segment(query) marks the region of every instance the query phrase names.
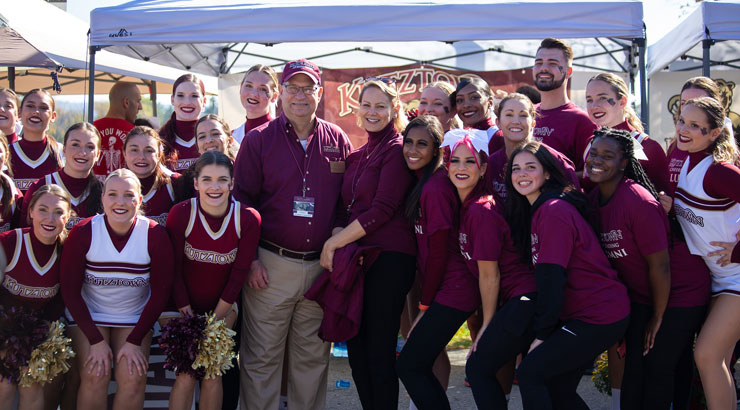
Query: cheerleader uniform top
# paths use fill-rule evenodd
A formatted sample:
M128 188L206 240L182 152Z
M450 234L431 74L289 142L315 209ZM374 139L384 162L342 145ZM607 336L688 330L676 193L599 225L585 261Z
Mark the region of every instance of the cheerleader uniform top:
M73 211L76 215L70 216L65 228L70 229L75 225L86 218L92 216L87 208L87 202L90 193L88 187L89 181L88 177L82 178L78 178L72 177L65 173L63 168L46 175L29 186L24 196L23 204L21 208L20 219L20 226L28 226L27 219L28 211L28 206L33 195L38 189L45 185L54 184L58 185L64 189L70 196Z
M242 124L238 127L232 132L232 136L237 143L241 144L244 138L251 130L269 122L274 119L270 113L260 117L251 119L247 118L245 123Z
M195 131L197 121L185 121L175 120L176 130L173 140L173 148L177 153L177 163L173 171L178 172L188 169L199 157L197 142Z
M18 189L24 194L31 184L40 178L57 170L63 165L63 161L59 165L47 143L47 135L40 141L29 141L25 139L21 139L10 145L10 160L14 175L14 180ZM50 143L59 145L54 139ZM60 155L62 150L59 146Z
M163 310L171 289L173 260L172 248L165 228L145 217L137 216L127 234L121 237L112 230L104 214L100 214L78 223L69 234L62 258L62 294L67 309L66 315L73 325L78 325L85 334L91 345L100 342L104 338L95 326L118 327L134 327L126 340L132 344L139 345Z
M155 187L154 186L156 175L154 174L140 180L143 196L142 209L145 216L164 226L166 222L170 209L175 205L175 196L174 181L180 177L180 174L174 173L167 169L166 171L170 179L168 183Z
M687 244L692 254L701 256L710 270L712 278L712 291L714 295L722 293L740 294L740 247L735 247L730 264L724 267L716 263L719 256L708 257L707 254L719 248L709 245L711 241L726 242L736 242L736 234L740 228L740 173L740 169L729 163L716 163L709 152L697 152L689 154L680 171L673 204L676 215L684 233Z
M17 229L0 234L0 243L8 259L8 264L0 282L0 305L5 307L18 306L25 307L37 312L43 312L43 316L47 319L52 320L59 318L63 311L63 306L60 293L60 252L56 244L48 245L42 243L34 236L33 229L29 228Z
M201 314L207 313L215 309L220 299L230 304L236 302L242 288L256 251L260 233L260 215L253 209L232 200L223 216L214 217L204 212L197 197L177 204L170 212L167 221L167 229L173 244L175 263L175 278L173 292L175 303L178 309L190 305L194 312Z

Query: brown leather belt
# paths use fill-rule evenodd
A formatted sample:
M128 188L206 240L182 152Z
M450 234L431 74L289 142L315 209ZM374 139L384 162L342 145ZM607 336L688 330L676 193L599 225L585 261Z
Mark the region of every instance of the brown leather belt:
M297 252L286 249L279 246L271 242L264 240L259 240L259 246L267 250L282 256L290 258L295 259L306 261L310 261L319 260L321 253L319 252Z

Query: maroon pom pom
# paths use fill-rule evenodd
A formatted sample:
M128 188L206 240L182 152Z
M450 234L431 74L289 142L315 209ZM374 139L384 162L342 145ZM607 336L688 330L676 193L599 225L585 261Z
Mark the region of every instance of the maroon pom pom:
M14 307L6 308L0 305L0 351L4 351L4 357L0 359L0 377L4 379L10 379L12 383L18 384L21 368L26 366L33 350L45 340L49 329L49 324L38 316L36 312L20 307Z
M204 369L193 370L192 365L198 353L198 343L204 337L203 330L207 323L207 318L203 316L187 316L176 318L171 320L163 327L160 339L160 344L167 356L164 367L174 371L178 374L183 372L189 374L197 379L202 379L205 374Z

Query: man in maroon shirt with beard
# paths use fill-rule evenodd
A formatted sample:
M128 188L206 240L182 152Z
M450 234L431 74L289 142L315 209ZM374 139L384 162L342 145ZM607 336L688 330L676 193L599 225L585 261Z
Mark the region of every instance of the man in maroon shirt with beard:
M93 173L103 179L114 170L124 167L125 163L122 155L123 145L127 134L133 128L138 112L142 110L141 94L137 86L131 82L117 81L109 92L109 109L104 117L94 121L93 125L97 128L101 135L102 152L98 161L93 167Z
M542 42L536 54L533 70L534 84L541 94L541 102L537 107L536 125L533 134L536 140L543 142L568 157L575 165L576 170L580 176L583 169L583 154L597 127L590 119L586 112L569 100L567 92L568 79L572 76L573 51L569 45L562 40L550 38L546 38Z
M282 364L286 346L288 350L288 407L298 409L319 409L325 407L329 350L329 344L321 341L317 334L324 313L318 304L302 297L322 271L319 263L320 251L335 227L345 225L346 221L335 221L346 158L352 149L346 134L337 126L315 117L316 107L322 96L321 71L315 63L302 59L286 63L281 76L280 97L283 112L278 118L249 132L245 138L235 162L235 182L233 193L236 199L257 209L263 221L257 257L248 275L243 294L243 321L240 357L242 369L241 388L241 409L277 409L279 400Z

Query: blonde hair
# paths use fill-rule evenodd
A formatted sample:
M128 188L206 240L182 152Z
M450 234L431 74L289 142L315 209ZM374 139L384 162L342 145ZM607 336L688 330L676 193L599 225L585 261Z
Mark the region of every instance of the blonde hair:
M248 75L254 72L260 72L265 74L269 77L272 82L269 86L272 92L272 93L276 93L278 89L277 87L279 83L276 73L272 67L259 64L257 64L250 67L245 73L241 82L242 84Z
M725 125L724 107L716 99L709 97L698 97L700 98L691 99L686 102L685 106L691 105L702 110L705 114L712 130L716 129L720 129L720 134L710 145L712 156L714 162L725 162L735 164L738 158L738 148L734 140L730 135L729 130Z
M69 193L63 188L55 184L48 184L42 186L34 192L29 202L28 207L29 211L26 218L29 225L32 225L31 211L38 200L45 194L49 194L57 197L63 200L67 205L67 220L64 221L63 228L57 241L57 245L62 245L67 235L66 223L74 213Z
M601 73L590 78L588 82L589 84L593 81L601 81L608 84L616 95L618 99L627 98L628 101L624 109L624 115L629 124L638 131L645 132L642 123L629 102L629 94L627 85L621 77L612 73Z
M372 80L364 83L361 93L360 91L359 101L362 102L364 92L368 89L372 87L378 88L382 92L388 97L391 103L392 109L395 113L395 117L393 120L393 124L396 131L400 133L405 129L407 122L406 116L403 113L403 109L399 94L395 84L392 87L380 80ZM358 116L358 125L361 125L360 121ZM399 106L399 110L394 109Z
M438 89L444 93L448 98L448 103L451 109L452 109L456 106L452 100L451 102L449 97L455 92L455 87L451 84L447 82L441 81L436 81L431 83L424 88L422 92L427 89L432 88ZM456 115L452 117L450 127L452 129L457 129L462 128L462 124L459 118Z
M142 188L141 183L138 177L130 170L126 168L120 168L110 173L106 178L103 187L103 193L107 192L106 191L108 182L113 178L116 177L126 180L132 181L135 188L136 193L140 198L142 195ZM142 207L143 201L140 201L136 213L142 215L143 215Z

